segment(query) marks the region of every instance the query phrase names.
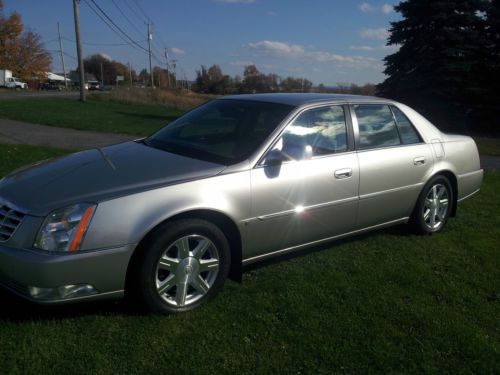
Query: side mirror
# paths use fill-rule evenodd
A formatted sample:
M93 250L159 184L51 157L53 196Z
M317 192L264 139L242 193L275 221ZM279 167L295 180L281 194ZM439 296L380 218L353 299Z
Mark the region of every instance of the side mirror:
M281 166L284 160L287 160L286 156L279 150L278 149L274 149L270 151L269 151L264 160L264 164L267 166Z
M274 178L279 176L281 168L283 161L287 159L285 155L281 151L277 149L272 149L274 150L269 151L264 160L264 169L265 173L268 178Z

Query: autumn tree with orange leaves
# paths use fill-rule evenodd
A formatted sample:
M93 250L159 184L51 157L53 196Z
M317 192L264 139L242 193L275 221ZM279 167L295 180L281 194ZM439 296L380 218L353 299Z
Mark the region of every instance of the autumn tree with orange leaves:
M52 60L51 56L44 48L40 35L29 29L25 31L19 14L15 13L5 16L3 10L3 1L0 0L0 69L6 69L11 70L16 77L26 80L27 79L40 76L40 73L49 71Z

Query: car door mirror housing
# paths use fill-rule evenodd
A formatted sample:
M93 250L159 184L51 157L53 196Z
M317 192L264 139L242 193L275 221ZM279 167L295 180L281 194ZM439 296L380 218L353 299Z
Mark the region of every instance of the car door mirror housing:
M281 168L283 161L288 160L288 158L278 149L274 149L269 151L264 160L263 164L265 169L265 173L268 178L274 178L279 176Z

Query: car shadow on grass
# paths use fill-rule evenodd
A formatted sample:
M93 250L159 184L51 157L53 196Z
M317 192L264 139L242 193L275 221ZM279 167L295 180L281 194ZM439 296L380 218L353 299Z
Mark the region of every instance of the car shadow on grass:
M2 307L0 310L0 322L5 321L20 323L30 321L59 320L89 316L138 316L146 314L143 310L138 307L137 308L127 301L123 300L119 300L71 303L60 305L41 305L25 300L6 289L0 285L0 299L2 302Z
M331 240L321 244L294 251L256 262L242 267L243 273L249 272L261 268L288 260L305 256L330 249L333 247L360 241L377 235L378 234L383 234L396 236L407 237L414 234L410 226L406 224L401 224L393 226L370 231L356 235L338 239Z

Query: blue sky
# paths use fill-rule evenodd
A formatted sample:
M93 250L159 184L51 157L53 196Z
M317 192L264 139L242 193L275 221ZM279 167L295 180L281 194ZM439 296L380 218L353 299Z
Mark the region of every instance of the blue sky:
M398 14L393 11L394 1L300 0L118 0L94 0L116 24L141 46L147 47L147 17L151 19L153 33L154 65L165 64L164 47L168 47L169 59L178 59L178 74L192 80L199 65L219 64L224 72L231 75L242 74L245 65L253 63L264 73L276 73L285 77L289 75L308 78L316 84L334 85L338 83L379 83L384 79L382 58L396 50L385 46L388 26L390 22L398 19ZM20 14L25 25L42 35L46 48L54 52L53 71L62 71L58 55L57 22L60 22L63 35L66 65L72 68L76 67L72 0L4 0L5 13L16 11ZM130 62L137 71L148 66L147 54L128 45L115 45L124 43L90 8L91 0L80 0L81 27L84 57L98 52L124 63Z

